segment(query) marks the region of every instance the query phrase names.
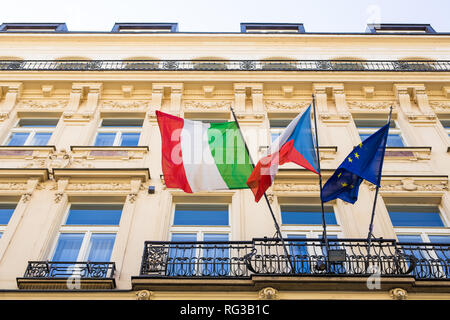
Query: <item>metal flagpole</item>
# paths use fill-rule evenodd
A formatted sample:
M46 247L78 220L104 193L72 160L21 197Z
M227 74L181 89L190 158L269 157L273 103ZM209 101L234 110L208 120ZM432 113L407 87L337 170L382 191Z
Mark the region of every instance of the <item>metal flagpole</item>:
M376 189L374 201L369 228L368 237L368 249L367 253L368 257L369 258L371 246L371 243L373 235L373 225L377 200L379 190L379 186L377 184ZM384 161L385 149L385 147L383 150L382 159L380 162L379 174L381 175L382 166ZM392 114L392 106L390 106L390 114L389 112L388 123L390 127L391 116ZM389 126L388 129L389 131Z
M264 192L264 197L265 199L270 212L273 219L276 230L277 233L281 241L284 251L285 254L288 260L291 267L293 273L295 270L294 265L289 254L285 243L283 239L279 225L277 221L276 220L273 210L266 194L266 192ZM246 149L248 155L253 168L255 168L255 165L253 161L249 150L243 135L238 121L234 112L233 108L231 106L231 111L240 133Z
M327 250L327 255L329 252L329 245L327 236L326 225L325 215L324 204L322 200L322 179L320 163L319 143L318 139L318 135L317 120L315 102L315 98L314 94L312 95L313 107L314 121L315 129L316 151L318 164L319 174L320 197L321 205L322 216L323 234L323 240L325 241L325 245Z

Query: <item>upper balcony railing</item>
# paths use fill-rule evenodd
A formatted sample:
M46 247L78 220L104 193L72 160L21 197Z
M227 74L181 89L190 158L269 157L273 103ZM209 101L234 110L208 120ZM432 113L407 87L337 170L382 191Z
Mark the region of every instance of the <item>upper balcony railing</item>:
M394 240L373 240L370 246L367 240L357 239L329 239L329 246L327 250L323 241L316 239L285 239L289 256L286 256L284 249L279 239L262 238L251 241L203 242L174 242L146 241L145 245L140 274L141 277L174 277L245 278L254 275L336 276L369 276L377 272L381 276L411 276L417 279L445 279L450 280L450 244L398 243Z
M76 60L57 61L53 60L0 60L0 71L284 71L327 71L390 72L450 72L450 60L431 61L415 60L392 61L388 60L292 60L197 60Z

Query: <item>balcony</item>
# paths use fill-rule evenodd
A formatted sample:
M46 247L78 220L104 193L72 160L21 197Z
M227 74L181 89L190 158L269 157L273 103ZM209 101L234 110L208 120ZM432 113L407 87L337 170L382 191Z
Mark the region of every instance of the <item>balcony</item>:
M249 241L207 242L173 242L149 241L145 243L140 273L139 277L131 277L134 290L150 289L173 290L192 290L196 287L206 290L252 290L272 285L289 290L367 290L367 280L375 273L380 275L382 285L388 290L394 286L413 287L419 282L435 285L437 290L450 290L450 244L399 243L394 240L377 239L372 241L370 248L366 239L329 239L329 248L321 239L285 239L288 257L279 239L260 238Z
M26 60L22 61L12 60L0 60L0 71L53 71L57 72L68 71L115 71L119 72L130 71L219 71L252 71L256 72L285 71L297 72L301 71L342 72L436 72L450 72L450 60L431 61L417 60L341 60L337 61L329 60L233 60L226 61L220 60L147 60L66 60Z
M40 261L30 261L28 265L23 278L17 278L17 284L20 289L111 289L115 288L115 281L114 277L115 267L115 263L111 262L62 262Z

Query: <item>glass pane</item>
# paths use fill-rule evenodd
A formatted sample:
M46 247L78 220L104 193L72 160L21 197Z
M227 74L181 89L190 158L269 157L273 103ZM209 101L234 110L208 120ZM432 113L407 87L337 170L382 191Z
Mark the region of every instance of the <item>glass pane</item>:
M440 235L430 235L429 238L431 243L437 243L450 244L450 236Z
M297 273L301 273L310 274L310 264L309 257L307 249L306 242L301 241L295 242L297 241L286 241L289 246L289 252L292 256L293 260L292 261L294 265L295 271ZM288 235L288 239L306 239L306 235Z
M52 134L53 133L44 133L40 132L35 134L31 142L30 141L30 145L38 146L42 146L47 145L48 142Z
M450 246L450 236L440 235L430 235L429 238L431 243L440 244L444 244L440 246L435 244L434 248L434 251L437 257L440 261L441 266L439 271L443 272L444 273L446 278L450 278L450 252L449 254Z
M30 133L13 133L10 137L7 145L10 146L23 146L28 137Z
M317 225L322 225L322 214L320 206L281 206L282 224L294 224ZM337 225L337 221L332 206L325 206L324 210L326 223L330 225Z
M190 276L195 275L195 268L197 259L196 256L196 247L192 244L175 244L178 242L194 242L197 240L197 236L195 233L191 234L181 234L177 233L172 235L171 241L175 243L172 243L170 247L167 265L167 275L176 276Z
M77 261L78 256L79 252L84 236L84 234L64 233L60 234L55 252L53 256L52 261L62 261L66 262Z
M16 205L17 204L0 204L0 225L7 225L15 209Z
M205 276L226 276L229 272L229 248L227 244L213 244L204 246L203 255L205 261L203 265L203 270L202 274ZM204 234L204 241L218 242L221 241L228 241L229 237L228 234Z
M372 129L378 129L384 126L387 122L387 116L386 114L386 119L354 119L355 124L358 129L365 129L363 128ZM391 120L390 123L390 128L396 128L395 120Z
M389 134L387 139L386 146L389 147L404 147L404 144L402 139L400 135L398 134Z
M228 218L228 206L224 205L176 205L176 209L174 219L174 225L183 225L220 226L218 225L225 226L229 225Z
M140 135L140 133L122 133L120 146L137 146L139 141Z
M422 239L420 235L397 235L398 241L400 242L417 243L421 243L422 241Z
M89 254L87 260L93 262L109 262L113 248L115 240L115 234L92 234L90 242Z
M276 133L271 133L271 140L272 142L276 140L281 134L282 133L278 132Z
M18 122L18 127L32 127L36 128L51 127L56 127L57 124L59 119L20 119L19 124Z
M122 211L122 205L113 205L81 204L72 204L66 221L66 225L119 225Z
M95 146L113 146L116 135L116 133L98 133L96 139L94 143Z
M394 227L444 227L444 224L440 216L438 208L434 207L411 207L409 208L404 206L394 207L388 206L388 209L391 220Z

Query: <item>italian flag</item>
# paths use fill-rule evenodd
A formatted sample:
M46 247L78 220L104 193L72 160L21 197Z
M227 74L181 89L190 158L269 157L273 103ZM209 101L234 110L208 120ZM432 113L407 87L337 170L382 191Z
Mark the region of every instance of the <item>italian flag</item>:
M188 193L203 191L238 189L248 188L246 181L252 172L253 168L241 134L236 122L206 123L184 119L156 110L157 119L161 135L162 147L162 169L166 186L170 188L179 188Z

